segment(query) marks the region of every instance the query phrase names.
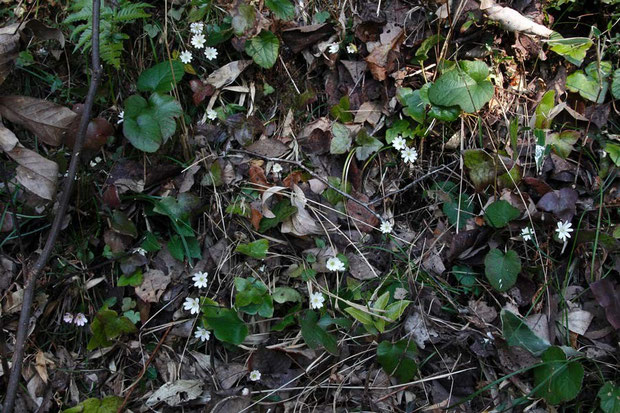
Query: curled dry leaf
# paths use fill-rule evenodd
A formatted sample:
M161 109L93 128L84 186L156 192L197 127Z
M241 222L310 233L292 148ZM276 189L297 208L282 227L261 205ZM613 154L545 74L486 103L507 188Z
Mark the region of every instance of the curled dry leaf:
M212 96L215 91L215 87L210 84L205 84L202 80L198 79L193 79L188 82L193 93L192 97L194 105L199 105L207 97Z
M48 27L40 21L35 19L27 22L24 26L25 29L31 30L33 35L43 40L55 40L59 42L61 48L64 48L65 44L65 39L62 31L56 28Z
M538 24L511 8L497 5L494 0L481 0L480 8L487 15L489 19L496 21L502 25L507 31L517 32L544 37L546 38L550 37L553 31L542 25Z
M324 232L323 228L317 224L315 220L305 208L307 201L305 195L299 186L293 184L293 193L291 197L291 204L297 208L297 212L294 214L282 224L281 231L283 233L291 233L298 236L304 236L314 234L320 234Z
M374 78L378 81L382 81L386 79L388 67L395 57L390 58L390 52L397 50L404 39L404 31L395 25L391 24L387 24L384 28L380 38L379 44L375 46L370 54L365 59Z
M105 119L98 117L91 120L89 123L83 145L84 150L99 151L103 145L105 145L109 137L113 135L115 131L113 126ZM78 116L68 130L63 143L72 149L78 132L80 118Z
M18 33L19 23L0 28L0 84L2 84L11 71L15 60L18 56L19 52L19 31Z
M277 139L260 139L247 147L248 151L264 156L274 158L280 157L290 150L288 147Z
M23 96L4 96L0 98L0 114L8 120L25 128L31 132L39 139L45 143L52 146L57 146L61 144L71 125L79 115L68 108L49 101Z
M298 53L303 50L315 44L315 43L328 37L334 32L333 26L328 23L304 26L287 29L282 32L282 38L285 43L294 53Z
M237 78L252 62L252 60L239 60L227 64L216 70L207 78L206 83L218 89L228 85L234 82Z

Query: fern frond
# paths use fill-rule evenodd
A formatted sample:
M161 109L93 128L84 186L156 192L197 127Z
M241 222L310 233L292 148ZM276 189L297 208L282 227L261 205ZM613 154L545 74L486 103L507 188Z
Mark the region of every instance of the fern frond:
M152 5L145 3L135 3L123 2L116 11L115 20L118 22L129 22L137 19L142 18L150 17L150 14L145 11L146 8L154 7Z

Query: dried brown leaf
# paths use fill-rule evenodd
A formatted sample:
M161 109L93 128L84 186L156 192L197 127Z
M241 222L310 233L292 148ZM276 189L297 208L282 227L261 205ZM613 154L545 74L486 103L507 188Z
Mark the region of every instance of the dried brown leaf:
M16 23L14 24L0 28L0 86L12 70L15 59L18 57L19 51L19 38L20 38L18 30L20 23Z
M211 85L217 89L219 89L230 84L234 82L237 78L248 66L252 64L252 60L239 60L227 64L216 70L210 74L206 81L207 84Z
M157 303L170 282L170 277L164 274L162 270L152 269L144 273L142 285L135 287L136 294L145 302Z

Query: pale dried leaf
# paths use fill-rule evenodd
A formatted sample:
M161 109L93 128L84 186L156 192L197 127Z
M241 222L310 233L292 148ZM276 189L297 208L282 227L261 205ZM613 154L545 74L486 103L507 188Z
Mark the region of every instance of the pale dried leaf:
M15 148L19 141L13 132L7 128L0 122L0 150L8 152Z
M194 400L202 394L203 390L203 382L199 380L178 380L166 383L153 393L146 401L147 406L152 407L162 402L174 407L192 400Z
M537 23L524 16L515 10L508 7L503 7L496 4L494 0L481 0L480 8L487 15L489 19L496 21L502 25L507 31L517 32L544 37L546 38L550 37L553 31L544 26Z
M20 38L18 30L20 23L13 23L15 24L0 28L0 84L2 84L13 68L13 64L19 53L19 38Z
M237 78L252 62L252 60L239 60L227 64L216 70L207 78L206 83L210 84L217 89L219 89L230 84L234 82Z
M142 285L135 287L136 294L145 302L157 303L170 281L170 277L164 274L162 270L152 269L144 273Z
M58 176L58 165L54 162L46 158L31 150L27 149L18 144L14 149L7 153L19 165L16 169L16 178L18 182L31 192L44 199L51 200L55 197L56 187Z

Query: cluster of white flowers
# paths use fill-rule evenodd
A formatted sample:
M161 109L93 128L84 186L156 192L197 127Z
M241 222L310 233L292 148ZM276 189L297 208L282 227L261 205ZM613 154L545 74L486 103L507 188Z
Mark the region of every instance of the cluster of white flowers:
M197 49L204 49L204 54L207 60L211 60L216 59L218 54L217 49L213 47L205 47L207 39L203 33L204 29L204 23L200 22L194 22L196 23L191 23L190 28L192 35L190 42L193 47ZM193 59L193 54L187 50L180 53L180 60L185 64L189 64Z
M88 321L86 317L83 313L78 313L74 316L73 314L66 312L63 317L63 321L66 323L71 323L75 324L80 327L83 326L88 323Z
M338 53L340 48L340 44L337 42L335 42L328 45L329 51L329 53L333 54Z
M416 161L418 157L417 149L413 148L407 147L406 140L400 135L392 140L392 146L401 153L401 156L406 163L413 165Z
M184 310L189 311L191 315L198 314L200 313L200 299L198 298L187 297L183 305ZM197 271L199 272L194 273L192 277L193 285L200 289L208 287L208 272ZM194 337L202 342L207 342L210 338L210 332L202 327L197 327L194 333Z
M352 43L351 43L346 47L347 53L352 54L357 53L358 50L356 46Z

